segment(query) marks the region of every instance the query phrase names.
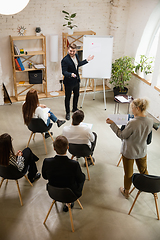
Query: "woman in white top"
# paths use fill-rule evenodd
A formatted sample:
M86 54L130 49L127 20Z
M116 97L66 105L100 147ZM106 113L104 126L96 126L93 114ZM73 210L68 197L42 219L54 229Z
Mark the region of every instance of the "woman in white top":
M129 190L132 182L133 168L134 159L135 159L138 169L141 174L148 174L147 168L147 164L146 160L147 156L147 141L148 135L151 131L153 126L153 120L147 117L145 113L146 110L148 106L148 102L146 99L142 99L138 98L138 99L133 100L131 104L131 108L134 115L134 119L130 120L123 131L110 119L108 118L106 121L110 126L117 136L122 140L122 144L121 151L123 159L124 175L124 189L122 186L120 189L121 193L127 198L129 197Z
M53 122L56 122L58 127L59 127L67 121L60 120L58 119L57 118L50 110L50 109L45 106L47 105L41 104L39 102L38 95L36 90L34 89L30 89L27 93L25 102L22 107L23 116L24 120L24 123L28 126L32 118L41 118L45 123L48 126L50 122L50 118ZM49 135L47 132L45 135L45 137L46 139Z

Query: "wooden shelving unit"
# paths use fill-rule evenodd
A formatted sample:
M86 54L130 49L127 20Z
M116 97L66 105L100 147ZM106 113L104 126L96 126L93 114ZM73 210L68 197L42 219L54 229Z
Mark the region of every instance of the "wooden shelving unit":
M17 101L21 101L25 99L25 95L21 95L24 93L26 94L26 91L35 85L36 84L31 84L30 85L28 77L26 81L26 79L23 74L30 71L33 71L38 70L33 67L28 69L27 65L30 61L34 64L43 64L45 68L39 69L43 71L42 77L43 75L43 80L41 86L41 91L38 91L39 98L43 97L47 97L47 82L46 61L46 39L44 35L40 35L42 36L9 36L10 38L11 50L12 62L13 74L14 86L15 94L15 98ZM21 71L20 71L16 69L15 60L16 57L20 57L23 65L25 64L25 70ZM25 53L24 54L16 55L14 49L14 43L19 49L22 44L22 40L23 42L23 48L25 49ZM33 49L40 46L40 50L30 51L31 50L26 51L25 44L29 46L29 48L33 47ZM38 61L40 62L35 62L34 57L38 55L40 59ZM19 82L18 78L22 78Z

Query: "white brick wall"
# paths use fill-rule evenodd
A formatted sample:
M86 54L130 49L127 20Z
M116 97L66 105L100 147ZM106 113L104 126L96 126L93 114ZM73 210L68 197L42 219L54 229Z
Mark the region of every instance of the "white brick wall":
M76 12L75 24L79 26L74 30L79 31L91 30L95 31L97 35L111 35L114 37L113 60L124 55L135 57L136 51L145 26L150 15L159 0L101 0L30 0L30 1L26 8L21 12L12 16L4 16L0 15L0 56L2 60L0 70L1 74L1 78L5 84L10 95L14 95L13 80L11 61L10 45L9 40L9 35L17 35L17 29L18 25L27 27L27 35L34 35L34 31L35 27L40 26L44 35L48 36L51 34L58 34L59 38L59 59L58 63L51 63L49 57L49 48L47 48L47 61L48 91L60 90L59 80L62 78L60 62L62 58L62 32L67 30L62 26L64 23L64 14L62 14L62 9L72 13ZM137 84L136 89L138 89L133 91L137 97L138 91L141 95L143 92L143 84ZM152 106L154 109L154 105L152 103L155 99L150 96ZM159 103L159 96L157 93L156 103ZM151 111L156 115L156 109ZM0 99L2 99L1 92L0 90ZM149 91L154 92L153 88ZM1 105L4 101L0 101ZM130 88L133 86L132 83Z

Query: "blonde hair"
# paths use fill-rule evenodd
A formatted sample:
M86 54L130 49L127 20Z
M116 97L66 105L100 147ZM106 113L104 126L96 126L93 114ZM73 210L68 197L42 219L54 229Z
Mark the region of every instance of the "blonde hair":
M146 99L140 98L136 98L138 99L134 99L131 104L131 107L135 106L133 107L138 108L139 108L141 112L146 111L146 109L147 109L149 105L149 101Z

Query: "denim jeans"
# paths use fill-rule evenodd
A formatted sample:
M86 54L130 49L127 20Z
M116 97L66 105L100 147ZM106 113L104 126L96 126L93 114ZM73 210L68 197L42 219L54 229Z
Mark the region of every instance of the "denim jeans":
M48 126L50 122L50 118L53 122L56 122L58 120L56 116L50 111L47 113L50 113L50 117L48 117L47 122L46 126L47 125Z

